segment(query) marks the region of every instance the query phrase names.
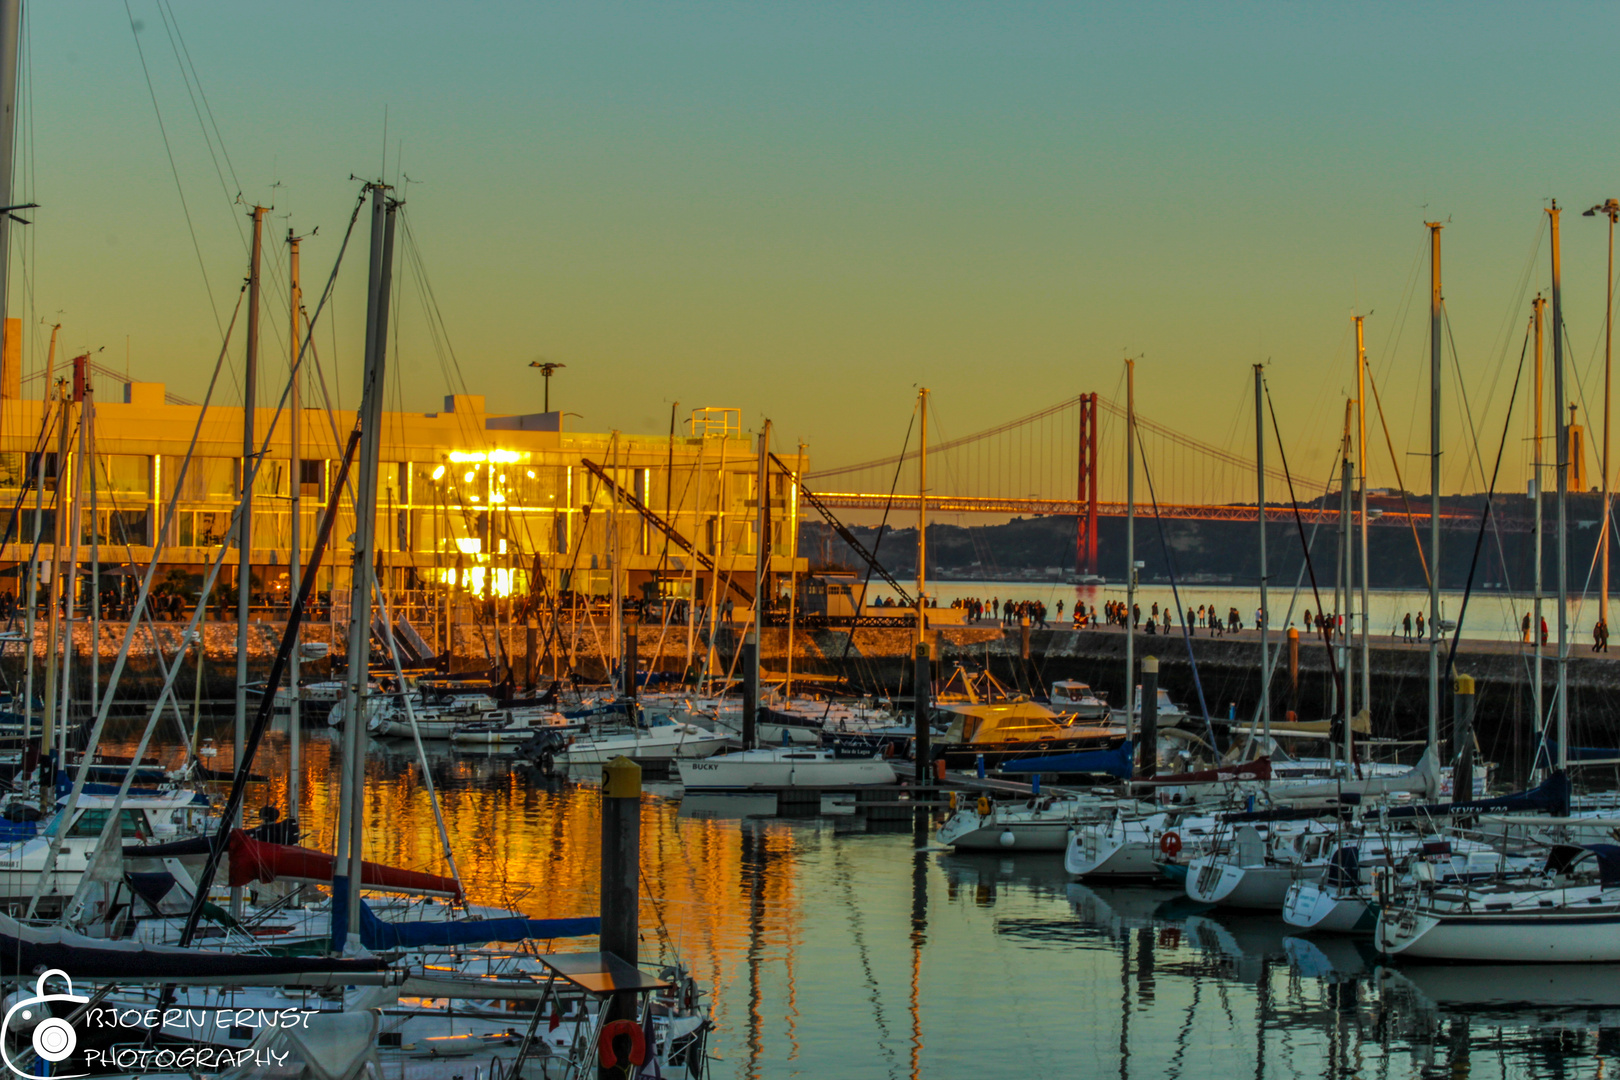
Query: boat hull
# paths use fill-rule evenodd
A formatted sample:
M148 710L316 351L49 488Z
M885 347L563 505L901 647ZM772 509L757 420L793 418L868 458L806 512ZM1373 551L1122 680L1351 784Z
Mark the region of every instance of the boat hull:
M1186 890L1188 897L1200 903L1253 910L1280 911L1296 876L1308 880L1320 878L1324 868L1260 865L1243 865L1207 857L1191 860L1186 877Z
M1291 926L1306 930L1344 934L1371 934L1377 922L1376 910L1370 898L1355 891L1344 891L1317 881L1301 880L1293 883L1283 902L1283 920Z
M889 764L881 759L863 758L817 758L803 761L787 760L752 760L743 755L722 754L699 760L679 760L676 765L680 780L688 791L744 791L760 789L805 788L825 789L874 786L896 783L896 776Z
M1603 914L1531 915L1440 914L1416 909L1398 909L1385 912L1378 922L1374 940L1382 952L1401 959L1453 962L1563 964L1620 962L1620 912L1612 911Z

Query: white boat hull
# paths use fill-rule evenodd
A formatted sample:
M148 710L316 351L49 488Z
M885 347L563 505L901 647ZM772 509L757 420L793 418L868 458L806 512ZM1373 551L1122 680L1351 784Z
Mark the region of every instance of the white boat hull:
M1185 884L1188 897L1200 903L1256 910L1280 911L1290 887L1297 876L1306 880L1317 880L1324 874L1325 867L1311 867L1256 865L1241 865L1205 855L1190 861Z
M1482 914L1436 914L1413 909L1397 909L1383 913L1375 932L1375 941L1382 952L1400 958L1434 961L1547 964L1620 962L1620 912L1589 915L1576 912L1527 917L1525 911L1501 916Z
M1078 829L1070 840L1065 851L1065 870L1072 876L1089 880L1152 880L1161 877L1155 861L1161 857L1156 845L1150 838L1126 835L1122 838L1100 825L1093 828Z
M886 761L876 758L839 758L812 752L804 754L754 751L715 755L701 760L679 760L676 765L681 783L690 791L744 791L754 789L809 788L845 788L891 784L896 782L895 772Z
M1373 929L1377 918L1370 898L1357 892L1346 891L1315 880L1302 879L1294 882L1288 891L1283 904L1283 918L1286 923L1300 929L1343 934L1369 934Z

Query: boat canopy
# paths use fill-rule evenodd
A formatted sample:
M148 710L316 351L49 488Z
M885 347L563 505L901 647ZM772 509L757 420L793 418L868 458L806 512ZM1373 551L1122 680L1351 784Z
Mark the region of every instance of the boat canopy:
M943 741L947 743L1003 743L1074 737L1078 735L1094 734L1100 738L1113 734L1112 728L1085 729L1062 723L1059 714L1035 702L1021 701L1009 703L952 704L940 708L953 715Z
M1016 759L1003 762L999 768L1004 772L1045 773L1092 773L1109 775L1121 778L1129 778L1133 770L1134 743L1123 741L1115 747Z
M327 884L333 881L335 860L332 855L302 847L269 843L254 839L241 830L233 830L229 839L230 866L229 885L238 887L254 881L269 882L277 879ZM463 890L454 878L389 867L367 861L362 863L362 887L401 893L444 896L460 900Z
M490 942L511 942L586 936L600 934L600 917L588 917L561 919L530 919L518 917L465 920L419 920L400 923L387 923L378 918L366 903L361 901L361 944L368 950L379 951L430 946L478 945ZM346 912L346 894L340 890L334 897L335 918L343 920Z
M9 977L31 976L40 971L54 969L70 973L71 977L91 980L108 979L132 983L231 983L243 985L296 985L305 982L307 976L317 976L320 985L330 976L339 976L338 984L378 981L385 968L382 961L374 959L351 960L227 953L200 949L93 938L58 927L33 927L0 913L0 974Z
M1567 816L1569 812L1571 787L1567 772L1555 771L1534 789L1488 799L1398 807L1388 810L1385 816L1391 819L1424 816L1450 816L1468 814L1538 811Z

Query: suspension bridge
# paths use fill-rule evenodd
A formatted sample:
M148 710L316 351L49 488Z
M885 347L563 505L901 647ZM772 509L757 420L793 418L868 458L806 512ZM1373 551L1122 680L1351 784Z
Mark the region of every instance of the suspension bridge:
M1094 565L1098 518L1126 516L1133 500L1138 516L1197 521L1256 521L1256 460L1138 414L1135 419L1137 452L1134 500L1127 496L1127 408L1095 392L1069 398L1012 420L928 445L928 489L924 497L915 491L917 448L889 457L807 472L806 483L828 507L915 514L923 497L930 513L1077 517L1079 561ZM1334 526L1339 518L1337 489L1295 474L1291 492L1306 520ZM1368 516L1371 526L1422 527L1429 521L1428 509L1385 498ZM1282 468L1268 463L1266 518L1275 521L1292 521L1297 510L1290 498L1289 476ZM1442 513L1442 520L1457 524L1478 519L1466 513Z

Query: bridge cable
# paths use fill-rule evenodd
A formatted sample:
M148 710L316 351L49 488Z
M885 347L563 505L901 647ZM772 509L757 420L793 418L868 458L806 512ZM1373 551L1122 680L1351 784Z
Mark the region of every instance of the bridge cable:
M1454 663L1460 640L1462 626L1471 594L1488 525L1494 522L1493 508L1496 486L1512 420L1513 409L1522 377L1529 341L1528 326L1508 405L1507 412L1479 525L1464 590L1446 659L1447 676L1455 677Z
M1268 410L1272 419L1273 434L1278 446L1282 467L1289 488L1292 511L1299 537L1303 548L1307 571L1311 581L1313 596L1317 605L1318 628L1323 639L1333 685L1337 685L1339 679L1328 622L1322 617L1322 607L1319 588L1296 497L1275 411L1274 402L1269 391L1269 382L1263 379ZM1336 717L1333 722L1334 729L1340 728L1340 722ZM1342 737L1342 731L1335 730L1334 739Z
M1173 598L1177 608L1177 620L1181 623L1183 640L1187 651L1199 704L1211 748L1219 755L1220 747L1215 735L1193 647L1192 628L1183 615L1173 560L1159 512L1151 470L1148 464L1145 446L1139 430L1133 433L1143 456L1142 466L1154 511L1154 518L1169 572ZM1133 625L1127 627L1127 633L1134 634L1134 614L1126 611L1125 616ZM1126 687L1127 708L1130 708L1131 686ZM1134 575L1135 567L1128 567L1127 573ZM1156 748L1150 746L1149 753L1156 754Z
M1430 573L1425 552L1418 532L1409 497L1401 473L1398 458L1394 450L1392 440L1371 365L1367 365L1366 370L1368 384L1372 389L1378 416L1401 495L1403 505L1424 575L1426 589Z
M874 540L860 599L861 608L866 606L866 593L875 569L878 565L877 555L886 531L887 520L904 463L905 454L916 420L918 410L914 407L902 447L902 452L897 462L887 503ZM851 626L839 658L839 669L847 672L847 659L852 646L859 619L858 611L856 623ZM830 696L825 706L822 720L824 725L829 714L832 702ZM924 767L927 763L919 763L919 767Z

